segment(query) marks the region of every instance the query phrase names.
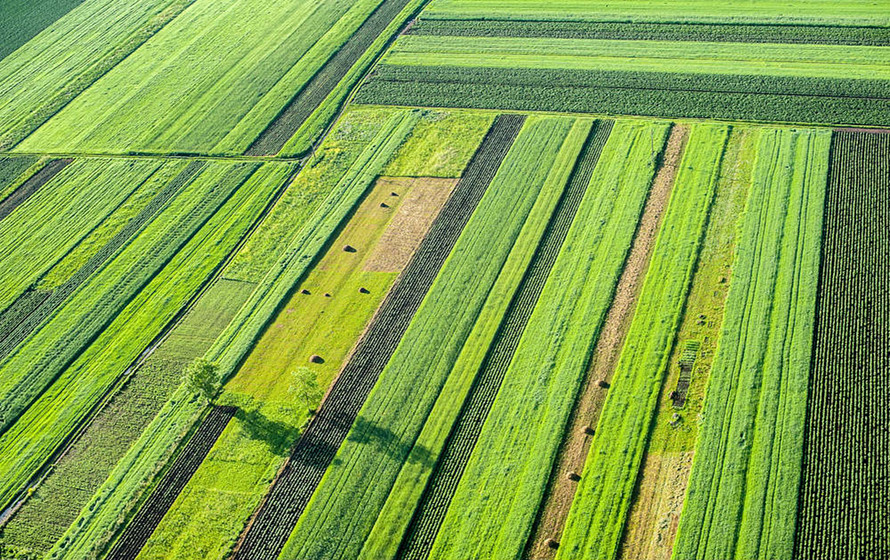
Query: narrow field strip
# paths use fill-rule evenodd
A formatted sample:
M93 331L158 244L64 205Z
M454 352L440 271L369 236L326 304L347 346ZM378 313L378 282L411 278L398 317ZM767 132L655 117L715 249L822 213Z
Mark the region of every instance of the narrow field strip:
M12 192L5 196L0 204L0 220L7 217L10 214L36 192L42 186L50 181L68 165L74 160L69 159L58 159L49 162L33 175L28 178L18 187ZM13 159L4 161L16 161Z
M236 412L235 407L215 406L209 413L145 502L136 514L106 557L110 560L131 560L135 558L161 519L190 479Z
M134 5L126 0L86 0L51 27L0 61L0 135L0 151L11 148L44 123L103 75L124 59L191 4L194 0L148 0Z
M46 555L67 531L130 447L157 415L183 381L183 370L190 361L202 355L235 314L254 286L252 283L219 279L206 291L169 335L133 373L123 386L89 421L82 431L53 465L46 478L42 480L36 490L3 527L0 542L24 553ZM134 469L128 471L128 483L135 487L152 478ZM114 535L107 532L89 543L94 550L103 548L105 540ZM119 519L123 509L117 508L108 516L115 520ZM92 508L91 515L99 516L103 508ZM74 532L86 530L81 523ZM69 557L78 557L72 549Z
M43 163L42 158L38 156L6 157L0 156L0 207L2 207L2 202L17 190L20 185L43 167Z
M320 121L312 115L325 102L372 45L398 17L409 3L417 4L416 0L383 0L376 9L300 90L250 146L244 154L253 156L278 154L312 116L314 121L303 132L303 136L287 153L296 154L305 151L321 130L332 112ZM341 99L345 96L347 89L338 95Z
M319 409L297 443L285 468L279 476L233 557L263 560L279 554L326 470L347 434L364 402L397 346L414 315L496 172L524 122L524 117L499 116L468 165L463 177L433 223L429 232L382 305Z
M802 473L793 557L808 560L829 560L842 557L880 558L890 556L890 522L884 497L890 494L890 421L886 401L890 355L888 351L890 316L885 289L890 272L890 239L886 225L890 216L887 200L890 157L890 135L836 130L832 137L829 176L826 197L817 315L809 375Z
M566 238L516 350L429 554L430 558L520 556L524 550L575 397L623 265L669 128L667 123L647 124L617 121L612 129Z
M40 375L18 381L25 390L15 393L15 399L5 401L4 405L21 407L29 397L37 397L17 421L0 436L3 502L7 503L22 485L53 453L105 393L203 285L238 242L281 182L264 181L277 164L268 164L259 172L253 166L226 166L202 173L173 203L181 203L180 212L165 212L172 220L167 223L155 221L114 260L75 293L66 305L80 310L83 298L105 298L109 291L125 296L124 307L118 309L110 320L101 316L121 302L111 299L106 306L87 304L82 307L95 313L85 316L57 312L50 323L31 337L5 364L6 368L14 367L15 360L26 360L41 365ZM135 283L143 282L145 274L151 279L139 289L127 295L133 284L124 284L120 292L114 291L123 278ZM164 244L164 251L155 248L154 240L175 238L185 236L185 243ZM87 340L77 324L86 320L85 327L104 326ZM163 263L155 272L139 267L140 263L156 267L158 258ZM71 342L59 345L62 334ZM146 259L146 251L155 252L152 259Z
M673 555L676 560L722 558L792 558L802 455L808 373L811 356L830 135L823 131L763 130L760 137L753 181L740 232L740 240L727 301L723 328L706 395L703 420Z
M667 370L667 363L695 268L717 182L729 131L727 126L699 124L693 125L664 216L630 327L606 399L568 517L557 555L557 559L592 558L614 558L617 554L635 483L645 447L657 398Z
M53 24L85 0L7 0L0 9L0 61Z
M30 290L17 298L4 313L4 319L8 313L19 321L14 326L0 323L0 360L9 355L17 345L36 329L84 282L135 235L145 227L147 223L165 208L170 199L189 183L204 166L204 162L192 162L187 166L158 192L149 202L118 231L92 254L82 256L87 258L76 271L58 284L49 289ZM33 297L35 292L46 297Z
M549 20L508 20L431 19L422 18L409 31L413 35L480 37L505 37L630 40L728 42L803 44L831 44L877 46L890 46L890 28L874 26L845 26L768 24L725 24L650 22L620 22Z
M414 513L398 551L397 558L427 558L457 485L478 439L480 432L531 314L536 305L576 214L613 123L606 121L597 123L591 130L580 155L573 164L565 162L564 169L572 168L572 174L531 260L523 273L523 277L497 327L482 364L473 364L477 368L471 388L453 402L463 402L458 416L454 419L446 441L431 445L421 436L415 446L424 445L439 457L427 481L420 501L403 509L402 516L410 510ZM432 413L427 423L435 421ZM397 484L392 493L397 494L399 489Z
M581 473L589 451L592 432L596 425L607 393L600 385L601 380L610 383L636 307L637 300L653 250L664 211L667 206L689 133L689 127L673 125L668 137L661 162L650 187L629 254L615 288L615 293L595 345L587 372L574 406L553 470L523 557L538 560L555 557L556 551L550 544L560 539L577 485L576 481L567 478L567 472Z

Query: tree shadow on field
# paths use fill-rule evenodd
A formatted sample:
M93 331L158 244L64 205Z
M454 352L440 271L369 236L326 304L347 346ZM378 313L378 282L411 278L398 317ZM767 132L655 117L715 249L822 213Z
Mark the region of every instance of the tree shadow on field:
M396 434L390 430L380 426L359 416L355 422L349 435L348 440L363 446L368 446L396 460L412 463L419 463L428 468L432 468L435 463L435 459L431 451L426 447L415 445L413 441L404 441ZM339 463L339 457L334 461Z
M271 452L279 456L287 456L298 434L298 429L287 423L271 419L258 409L246 410L240 409L236 416L241 422L243 429L250 439L262 441L268 445Z

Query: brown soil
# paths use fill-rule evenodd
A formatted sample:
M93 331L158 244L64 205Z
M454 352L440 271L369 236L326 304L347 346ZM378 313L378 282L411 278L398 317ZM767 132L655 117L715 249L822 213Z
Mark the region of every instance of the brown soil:
M458 179L422 178L381 178L380 181L392 186L392 192L403 193L407 192L395 215L377 244L376 248L365 263L364 270L370 272L398 272L404 268L426 234L433 221L449 197Z
M596 426L607 392L597 382L601 380L611 381L633 314L661 221L688 136L689 127L677 125L673 128L667 143L662 165L653 182L627 262L617 285L615 295L596 345L588 374L570 421L549 486L549 490L527 550L527 557L534 559L549 559L555 557L557 551L546 544L548 539L559 541L578 484L565 476L569 471L582 472L592 438L584 430Z
M629 517L621 555L625 559L670 560L674 541L685 496L686 484L692 465L693 451L688 452L648 454L643 465L642 482Z

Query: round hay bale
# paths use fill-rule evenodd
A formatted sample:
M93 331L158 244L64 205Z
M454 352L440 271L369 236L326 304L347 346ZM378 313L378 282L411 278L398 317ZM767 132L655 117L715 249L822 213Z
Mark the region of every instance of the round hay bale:
M324 297L329 298L331 297L331 294L329 293L324 293Z
M586 426L584 429L584 433L587 435L592 436L595 434L595 429L589 426Z
M362 287L359 288L359 293L365 294L369 294L370 292L366 288Z
M313 354L309 359L310 362L316 364L320 364L324 363L324 359L318 355Z
M388 207L390 206L383 202L381 202L380 205L381 208L390 208Z
M398 197L399 196L398 193L394 192L392 192L391 191L390 196L394 197Z
M601 388L608 389L610 386L609 382L603 379L599 379L597 382L597 386Z
M558 541L552 538L548 538L545 542L546 546L551 549L558 549L559 545Z
M350 245L349 246L348 244L343 247L343 251L345 252L354 253L356 252L356 249Z
M302 289L300 292L301 294L306 295L310 295L310 291L307 289Z
M571 471L567 473L566 477L567 479L575 482L580 481L581 477L578 473L574 471Z

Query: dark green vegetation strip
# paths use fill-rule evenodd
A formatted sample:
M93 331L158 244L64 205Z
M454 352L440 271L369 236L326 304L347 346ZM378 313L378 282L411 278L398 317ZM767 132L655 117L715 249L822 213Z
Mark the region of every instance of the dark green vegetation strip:
M68 279L54 290L46 291L31 288L16 299L0 318L0 360L5 358L85 281L136 234L159 212L166 206L167 202L197 175L204 165L203 161L193 161L180 174L164 187L144 209L130 220L125 227L112 238Z
M202 422L200 426L134 518L108 555L108 560L130 560L136 557L163 517L180 493L237 411L235 407L215 406Z
M384 0L348 40L323 66L318 72L298 93L250 147L245 154L253 156L272 155L277 154L310 116L322 103L346 75L353 66L377 38L410 1L408 0Z
M628 114L661 117L812 123L839 123L872 126L890 126L890 113L886 109L890 100L890 84L877 80L837 80L831 79L670 73L478 68L465 68L434 66L389 66L383 65L358 93L356 101L361 103L414 106L430 106L589 113Z
M418 35L488 37L511 37L585 39L608 39L686 41L821 44L884 46L890 45L890 29L883 27L855 26L850 27L803 25L668 23L594 22L566 21L498 21L422 19L409 32Z
M387 297L318 411L296 445L289 461L272 488L234 557L239 560L264 560L278 556L323 475L349 431L368 395L396 348L411 320L496 172L523 124L525 117L509 115L498 117L469 164L451 197L440 212L420 246Z
M66 167L73 160L69 159L59 159L50 162L39 171L27 180L18 188L0 203L0 220L12 213L16 208L24 202L32 195L43 185L47 183Z
M0 6L0 59L4 58L80 4L85 0L5 0Z
M37 163L38 159L35 155L25 157L8 157L0 158L0 202L5 197L4 190L12 185L28 168Z
M890 518L887 514L886 498L890 492L890 414L885 398L890 388L890 331L890 308L885 290L890 279L890 238L887 227L890 216L887 194L890 183L890 135L838 130L833 136L826 205L813 358L810 373L804 456L794 557L802 559L865 558L890 558Z
M599 122L592 130L569 183L520 285L510 304L475 382L463 406L413 517L406 536L399 549L397 557L411 560L428 558L434 541L465 468L527 324L561 248L591 179L591 175L612 127L612 121Z

